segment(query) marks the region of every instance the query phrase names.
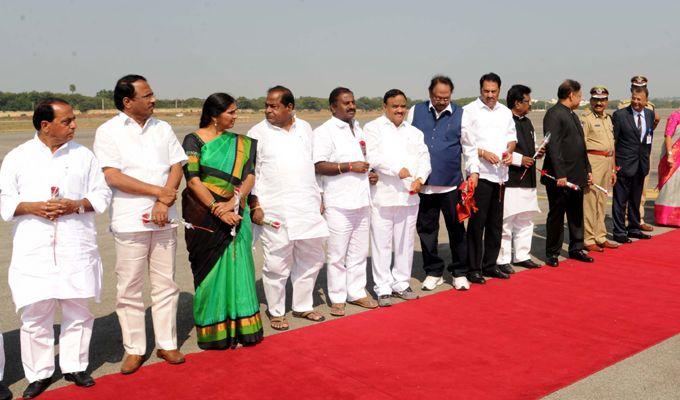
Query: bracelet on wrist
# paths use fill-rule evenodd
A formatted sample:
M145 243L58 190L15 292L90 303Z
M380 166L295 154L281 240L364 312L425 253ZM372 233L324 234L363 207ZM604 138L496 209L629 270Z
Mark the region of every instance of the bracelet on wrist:
M340 163L337 163L338 173L338 174L342 174L344 172L342 172Z
M214 200L208 205L208 207L210 210L212 212L216 206L216 202L218 201Z

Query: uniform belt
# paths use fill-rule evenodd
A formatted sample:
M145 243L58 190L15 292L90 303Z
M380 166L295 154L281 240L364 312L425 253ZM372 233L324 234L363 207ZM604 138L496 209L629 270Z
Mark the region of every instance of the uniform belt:
M612 152L614 151L609 151L591 150L587 150L587 153L590 154L602 156L607 157L612 157L614 153Z

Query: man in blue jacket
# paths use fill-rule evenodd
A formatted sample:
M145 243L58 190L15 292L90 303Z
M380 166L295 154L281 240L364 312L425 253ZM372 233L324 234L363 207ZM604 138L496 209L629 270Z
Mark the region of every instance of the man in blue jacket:
M444 260L438 254L438 240L440 212L444 215L452 257L452 264L448 267L454 278L454 287L458 290L466 290L470 288L466 276L468 269L467 250L464 225L457 220L455 207L461 197L458 187L463 182L463 175L461 169L461 156L465 154L465 170L476 185L478 173L478 159L476 146L467 138L461 135L462 108L450 102L454 87L450 78L445 76L435 76L428 87L430 100L417 104L410 109L407 120L424 133L424 139L430 154L432 171L420 193L420 204L416 228L420 238L424 268L427 275L422 285L422 290L432 290L443 283Z

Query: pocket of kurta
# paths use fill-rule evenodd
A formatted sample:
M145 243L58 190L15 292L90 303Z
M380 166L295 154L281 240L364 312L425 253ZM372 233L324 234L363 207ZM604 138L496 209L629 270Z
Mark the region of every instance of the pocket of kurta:
M78 200L84 197L85 180L83 175L75 172L71 173L67 176L66 183L65 193L62 193L64 197L74 200Z

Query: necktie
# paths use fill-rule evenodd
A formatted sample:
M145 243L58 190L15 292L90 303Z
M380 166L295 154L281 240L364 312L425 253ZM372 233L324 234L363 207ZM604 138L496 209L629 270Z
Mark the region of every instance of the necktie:
M638 130L642 141L642 128L641 115L639 112L637 115L637 124Z

